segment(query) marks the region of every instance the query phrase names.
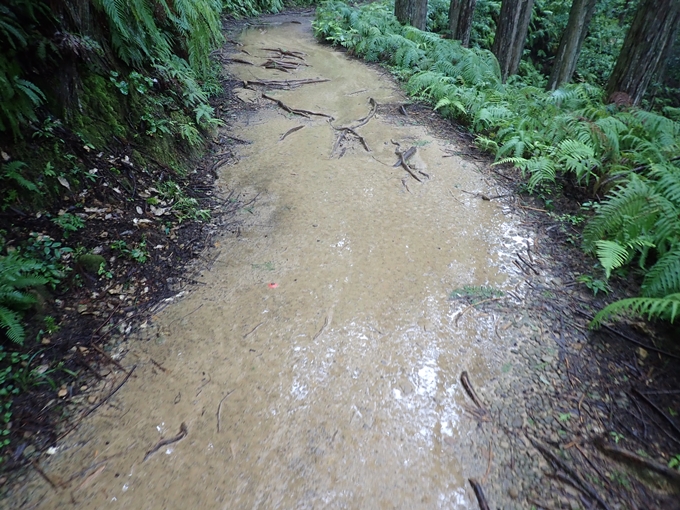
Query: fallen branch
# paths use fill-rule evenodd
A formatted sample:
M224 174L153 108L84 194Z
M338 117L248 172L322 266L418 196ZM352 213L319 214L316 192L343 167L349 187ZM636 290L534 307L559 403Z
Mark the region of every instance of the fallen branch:
M460 379L464 389L469 396L477 407L485 413L489 413L481 400L476 393L469 379L467 371L463 371L461 374Z
M600 506L606 510L610 510L608 506L593 487L586 482L579 474L564 461L555 455L547 446L528 436L526 436L534 447L549 461L553 464L553 466L560 469L570 476L587 494L597 501Z
M601 437L594 441L596 447L603 453L615 459L632 463L655 472L667 478L680 486L680 472L654 460L645 458L627 450L609 445L608 446Z
M51 479L42 469L38 464L36 460L31 460L31 464L42 478L55 490L59 489L58 488L57 484L53 481Z
M188 429L185 423L183 421L180 426L180 430L177 436L166 440L161 440L152 448L147 452L142 462L144 462L152 455L161 448L170 444L176 443L185 437L188 433Z
M303 125L301 125L290 129L286 132L280 137L279 141L283 141L288 135L292 133L302 129L306 126Z
M477 480L473 478L469 478L468 480L474 492L478 502L480 510L491 510L487 502L481 486Z
M647 397L638 390L636 388L632 388L631 392L636 396L642 400L653 409L662 417L666 420L676 433L680 435L680 429L670 417L660 408L655 404Z

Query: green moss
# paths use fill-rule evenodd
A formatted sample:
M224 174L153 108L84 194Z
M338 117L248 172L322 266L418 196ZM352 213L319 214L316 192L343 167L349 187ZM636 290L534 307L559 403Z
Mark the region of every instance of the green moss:
M103 147L109 144L114 136L123 140L127 138L129 129L125 120L127 115L124 98L111 82L103 76L92 73L85 76L83 80L83 93L81 97L81 107L79 112L73 112L73 116L70 120L74 131L79 132L84 139L96 147Z

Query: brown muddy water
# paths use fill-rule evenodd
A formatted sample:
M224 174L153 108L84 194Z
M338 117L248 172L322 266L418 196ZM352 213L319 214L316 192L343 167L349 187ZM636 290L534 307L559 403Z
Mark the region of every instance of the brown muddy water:
M216 243L214 263L199 278L203 284L178 298L143 329L140 338L125 341L122 363L137 370L115 397L62 442L43 468L61 480L85 469L70 490L54 491L39 477L25 488L39 508L146 508L477 508L467 477L483 477L488 459L471 446L478 423L464 410L469 405L458 378L464 369L483 391L483 381L499 377L506 347L497 345L499 321L493 314L469 310L456 322L465 305L448 299L452 290L468 285L510 290L520 281L508 255L526 242L512 213L499 201L484 201L471 193L494 195L503 192L470 163L444 154L457 146L403 117L383 115L384 106L407 101L390 77L314 41L308 18L301 24L279 21L246 29L233 55L259 65L232 64L229 71L241 80L330 79L289 90L263 90L289 107L326 113L336 120L292 115L251 89L238 92L245 101L256 101L262 107L238 117L227 134L253 143L238 146L238 163L221 168L220 190L244 192L258 201L241 212L245 222L240 236L225 236ZM287 73L258 66L274 54L263 47L304 52L304 66ZM334 149L341 126L355 125L372 111L371 97L378 105L378 113L355 131L363 137L370 152L351 134ZM410 161L422 183L397 166L394 143L418 149ZM184 423L187 436L146 456L160 440L176 437Z

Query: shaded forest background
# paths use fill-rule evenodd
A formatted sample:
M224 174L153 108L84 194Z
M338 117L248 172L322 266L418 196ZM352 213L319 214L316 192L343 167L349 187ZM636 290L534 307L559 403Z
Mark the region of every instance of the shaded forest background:
M59 319L35 312L38 303L55 292L64 293L90 279L112 278L107 261L112 254L143 265L149 256L146 237L107 240L103 252L75 241L91 215L84 202L118 200L122 209L136 209L141 203L126 198L145 182L151 191L141 204L146 212L159 213L158 234L170 237L177 223L208 220L210 213L190 194L188 175L222 121L210 100L222 91L221 68L210 55L223 43L222 17L246 17L283 10L282 0L68 0L64 1L8 0L0 8L0 340L0 452L11 444L13 399L28 388L58 384L37 371L34 359L43 338L59 330ZM611 275L640 281L640 296L613 303L597 316L597 322L622 313L674 321L680 313L680 45L677 40L680 11L677 0L663 0L673 17L659 63L645 73L644 95L610 88L621 56L634 53L625 44L639 13L650 11L650 0L579 0L588 21L581 31L571 32L572 2L543 0L399 1L352 6L336 1L320 5L314 27L318 37L365 59L385 63L416 99L432 102L434 108L472 133L478 147L493 154L497 163L518 167L526 177L525 190L540 197L547 210L567 184L578 187L585 198L577 212L556 219L585 229L579 242L593 257L593 273L582 275L579 281L596 292L607 292ZM59 228L49 236L28 220L37 217ZM557 63L577 49L576 58L557 74ZM507 12L523 13L507 24ZM620 74L634 66L623 62ZM61 378L72 374L59 367Z

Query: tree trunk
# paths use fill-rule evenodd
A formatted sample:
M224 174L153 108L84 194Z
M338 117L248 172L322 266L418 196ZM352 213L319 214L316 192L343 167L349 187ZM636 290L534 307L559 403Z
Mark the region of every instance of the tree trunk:
M667 59L680 27L680 0L643 0L639 7L634 19L625 39L614 69L608 82L606 90L609 97L616 95L626 95L631 103L635 105L639 104L654 74L662 68Z
M492 50L499 63L502 81L505 82L509 76L517 72L522 55L533 8L534 0L503 0L498 24Z
M426 30L427 18L427 0L395 0L395 15L400 23L410 25L421 30Z
M460 40L463 46L468 47L472 25L472 20L477 0L451 0L449 11L449 26L451 34L451 38L455 40Z
M559 48L547 87L547 90L554 90L560 87L561 85L570 81L575 70L582 45L587 33L588 27L594 12L597 0L573 0L570 12L568 23L561 39Z

